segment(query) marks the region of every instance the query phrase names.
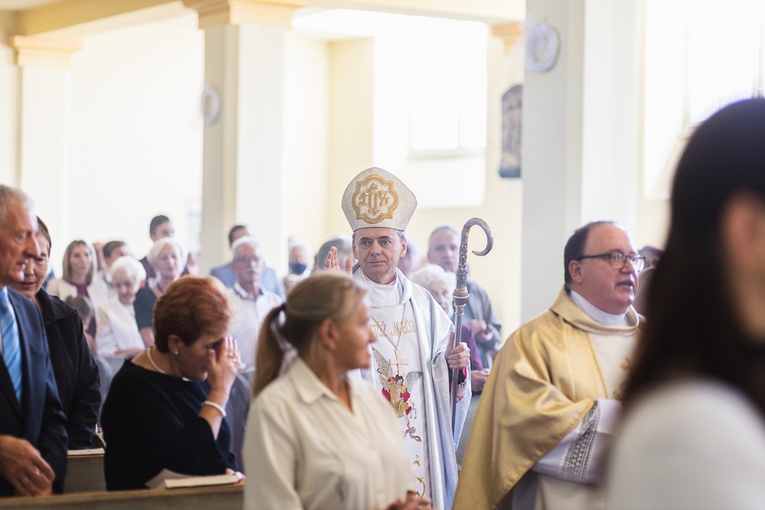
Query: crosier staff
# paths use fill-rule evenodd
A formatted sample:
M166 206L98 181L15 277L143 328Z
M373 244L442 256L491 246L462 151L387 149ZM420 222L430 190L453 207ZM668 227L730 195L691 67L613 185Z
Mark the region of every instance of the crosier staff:
M487 239L486 247L481 251L472 250L472 253L479 256L485 256L490 252L493 246L493 235L490 228L486 222L479 218L472 218L464 224L461 234L459 253L459 259L457 271L457 284L453 294L453 298L455 313L455 334L452 349L460 343L463 313L469 296L467 288L467 262L468 240L470 228L477 225L484 231ZM458 385L459 369L454 369L452 374L451 389L452 430L455 430L456 420L457 389Z

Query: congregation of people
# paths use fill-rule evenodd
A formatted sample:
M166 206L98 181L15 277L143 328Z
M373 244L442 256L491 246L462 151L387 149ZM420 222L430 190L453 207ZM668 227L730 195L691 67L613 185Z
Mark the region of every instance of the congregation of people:
M243 488L245 509L544 509L765 508L765 313L765 99L752 99L725 106L695 130L678 164L671 196L671 221L665 249L648 245L638 250L629 231L605 218L577 227L562 247L563 279L551 306L507 336L488 292L467 273L465 307L456 312L454 299L465 242L455 226L435 224L421 251L405 231L417 208L417 197L397 175L376 166L362 171L348 183L340 205L352 234L331 234L317 250L306 240L290 239L286 275L267 264L264 247L250 225L234 225L227 236L232 258L200 277L195 258L175 237L171 218L159 214L149 223L150 251L139 261L125 241L60 240L35 213L33 198L18 189L0 186L0 496L49 496L66 491L67 451L103 448L107 490L144 490L160 480L183 476L228 475ZM55 248L63 253L61 276L53 276L50 260Z

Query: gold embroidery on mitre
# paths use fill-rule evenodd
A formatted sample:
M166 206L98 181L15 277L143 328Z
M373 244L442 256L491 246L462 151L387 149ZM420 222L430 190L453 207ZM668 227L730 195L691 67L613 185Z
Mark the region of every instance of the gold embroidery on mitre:
M383 179L380 175L375 174L368 177L363 181L356 184L356 189L351 198L351 202L357 219L361 219L371 224L375 224L387 219L393 219L393 213L399 204L399 200L398 195L394 189L394 182Z

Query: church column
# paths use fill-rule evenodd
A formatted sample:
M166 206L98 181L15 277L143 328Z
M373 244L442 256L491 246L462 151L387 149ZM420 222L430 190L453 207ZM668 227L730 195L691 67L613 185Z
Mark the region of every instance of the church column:
M526 37L528 42L534 24L543 23L555 28L560 38L560 51L553 67L545 72L526 71L524 86L522 144L523 208L522 245L523 270L522 283L522 319L527 320L545 310L552 302L563 281L563 246L573 230L585 222L601 219L615 220L636 235L637 212L638 54L637 0L614 2L610 0L528 0L526 5L527 21ZM541 63L546 59L545 50L549 45L540 44L536 60ZM635 155L624 159L623 154Z
M16 64L20 67L19 104L19 116L20 120L18 186L27 192L34 200L37 212L46 222L60 243L69 238L67 218L68 214L69 162L68 150L70 129L69 106L69 68L72 55L82 49L82 43L76 40L20 36L12 36L9 42L16 52Z
M522 224L521 220L523 181L516 178L497 180L498 171L503 165L503 100L512 88L524 83L523 54L523 22L510 22L492 25L488 49L488 91L489 105L487 112L489 129L486 149L487 159L487 178L486 203L504 204L501 222L494 220L491 224L494 233L495 247L491 256L501 258L504 270L496 272L494 290L489 291L496 309L503 321L503 337L507 335L521 323L521 277L522 273L521 246Z
M199 12L199 27L205 30L205 110L202 218L201 244L203 248L201 264L203 273L230 256L225 234L234 223L243 222L252 226L265 250L269 263L281 270L286 266L286 214L287 201L283 168L285 140L284 126L286 37L293 11L306 3L299 0L245 1L223 0L184 0L184 5Z

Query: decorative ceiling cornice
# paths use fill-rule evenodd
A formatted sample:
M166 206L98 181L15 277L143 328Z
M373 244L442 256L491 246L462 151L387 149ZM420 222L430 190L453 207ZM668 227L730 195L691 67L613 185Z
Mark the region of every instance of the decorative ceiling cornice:
M16 52L15 63L19 66L35 65L39 66L68 68L71 63L71 58L73 54L79 51L83 48L83 44L79 40L23 36L16 35L9 38L9 44Z

